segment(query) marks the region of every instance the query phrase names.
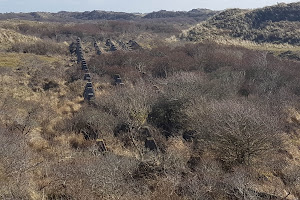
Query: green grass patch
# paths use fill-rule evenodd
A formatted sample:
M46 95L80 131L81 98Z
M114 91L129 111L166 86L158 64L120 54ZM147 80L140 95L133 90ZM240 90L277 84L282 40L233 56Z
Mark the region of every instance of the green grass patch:
M54 63L55 62L59 62L59 58L58 57L46 56L36 55L32 54L14 53L0 53L0 67L13 67L11 68L19 67L25 65L26 61L33 60L39 60L40 62L44 62L50 64Z
M13 53L0 53L0 67L18 67L21 63L21 56L19 54Z
M38 58L42 61L49 63L52 63L57 62L60 60L56 57L44 56L38 56Z

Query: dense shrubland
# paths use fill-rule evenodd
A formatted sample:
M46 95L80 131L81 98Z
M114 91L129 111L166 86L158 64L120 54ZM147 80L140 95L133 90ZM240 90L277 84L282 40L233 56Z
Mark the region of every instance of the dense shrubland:
M147 33L157 34L165 37L172 35L178 35L183 27L189 27L190 24L195 24L192 22L187 22L183 19L179 22L175 22L167 19L157 20L150 20L132 21L105 20L93 21L86 21L75 23L60 23L40 22L16 21L12 20L12 22L8 23L4 22L0 23L0 27L9 30L13 30L25 35L32 35L44 39L51 39L57 42L70 41L70 36L73 40L72 36L80 36L81 38L88 37L95 37L100 39L102 38L106 39L108 37L113 38L117 38L121 39L124 35L128 37L136 37L140 34Z
M28 44L23 42L15 43L14 44L8 51L12 52L23 53L30 53L38 55L50 55L57 54L64 55L68 55L69 52L67 51L66 46L65 44L59 44L49 41L38 41L32 44Z
M7 199L187 199L269 199L300 198L298 157L299 153L300 66L299 62L277 57L270 52L254 50L233 46L219 45L213 42L194 44L179 43L166 45L166 42L156 41L156 45L138 50L109 52L98 55L90 48L92 37L103 43L107 38L120 39L129 38L146 32L158 36L170 36L179 32L178 27L173 24L133 21L102 21L98 23L59 24L54 22L51 26L41 23L19 23L15 26L6 26L25 35L35 35L39 40L29 44L21 42L8 49L26 57L17 65L8 66L1 59L0 75L0 162L0 198ZM82 37L84 50L94 85L96 98L90 102L83 102L82 94L85 83L82 79L83 75L80 65L75 63L74 54L71 58L66 56L68 47L60 42L73 40L75 34ZM149 138L155 141L157 150L152 151L144 145ZM114 85L113 77L117 74L121 76L125 86ZM100 152L96 143L104 140L108 152ZM20 55L16 53L5 53L10 56Z
M74 155L71 160L66 160L57 165L48 160L50 169L54 172L48 172L49 179L59 180L57 183L50 183L43 188L49 199L95 199L99 198L110 199L127 199L132 198L145 199L263 199L282 198L288 194L298 195L298 185L295 175L292 153L289 152L291 140L298 140L298 134L291 131L297 122L289 122L289 108L299 109L299 95L295 89L299 83L299 63L287 60L281 60L274 56L265 52L252 51L241 48L222 46L209 43L176 47L160 47L156 49L131 52L120 52L93 57L90 61L94 76L99 82L99 94L90 105L85 105L70 118L63 120L56 126L55 131L65 134L69 141L70 148ZM119 73L125 81L125 87L117 87L105 84L103 80L109 81L115 73ZM104 139L110 152L103 155L97 151L94 142L98 138ZM151 135L156 140L158 152L152 152L144 147L144 140ZM269 189L262 189L267 185Z

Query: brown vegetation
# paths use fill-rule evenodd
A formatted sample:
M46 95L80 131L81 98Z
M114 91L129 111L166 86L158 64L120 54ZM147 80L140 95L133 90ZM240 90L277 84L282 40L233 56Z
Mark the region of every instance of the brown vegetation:
M213 40L217 40L224 43L232 43L236 40L235 44L240 45L247 46L246 40L248 42L248 46L252 46L258 43L261 44L273 44L274 47L281 48L283 53L284 46L293 45L298 47L300 43L299 30L299 18L298 14L300 10L300 5L298 1L297 3L286 4L282 3L277 5L253 10L231 9L226 10L219 13L207 20L184 32L181 36L181 38L191 41ZM287 49L292 51L293 57L289 58L300 59L299 49Z
M0 198L8 199L173 199L299 199L299 161L300 95L300 62L282 58L265 51L251 50L241 47L220 45L210 41L196 44L185 43L169 44L156 42L150 49L142 47L135 50L118 50L114 52L106 51L105 45L99 45L103 51L101 55L97 55L93 47L94 38L102 44L111 35L112 41L142 34L146 31L150 34L169 36L177 32L175 26L137 22L102 21L98 23L55 24L51 27L44 24L20 24L13 28L23 34L34 35L41 39L32 43L16 42L17 46L11 48L15 53L3 52L0 68ZM91 101L84 101L82 92L85 85L80 63L77 65L75 55L67 55L68 46L61 42L65 40L71 42L75 35L82 36L83 50L93 81L95 92L95 99ZM13 62L11 67L9 59L2 60L6 57L18 57L23 62ZM117 85L113 79L117 76L122 77L123 85Z

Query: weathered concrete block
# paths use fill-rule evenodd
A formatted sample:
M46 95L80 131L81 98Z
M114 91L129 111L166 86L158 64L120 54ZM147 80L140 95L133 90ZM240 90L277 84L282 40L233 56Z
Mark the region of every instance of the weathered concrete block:
M155 150L157 150L157 146L155 141L152 137L148 137L145 142L145 148L147 148L152 151Z
M110 39L107 39L106 42L106 46L111 46L112 43Z
M93 87L92 84L92 82L87 82L85 87L87 88L88 87Z
M111 45L110 50L111 51L116 51L117 49L115 45Z
M97 148L98 146L98 151L101 152L106 152L107 150L106 145L103 139L97 139L96 142Z
M116 84L118 84L122 83L122 79L121 78L117 78L115 81Z
M88 68L86 64L85 64L83 65L82 66L82 70L87 71L88 71Z
M85 90L86 95L87 94L94 93L93 87L86 87Z
M182 136L185 141L192 142L195 137L196 133L196 131L190 130L186 131L185 131Z
M87 87L86 85L86 87L83 94L85 100L92 100L90 99L94 97L94 91L93 87Z
M90 82L91 80L91 78L90 73L85 73L84 76L84 80L86 80Z
M136 41L132 40L131 39L128 43L128 44L130 47L130 48L134 50L141 49L141 47Z
M114 77L114 81L115 80L119 78L121 78L119 74L114 74L113 79Z
M87 97L88 102L89 101L94 97L94 93L89 93Z
M115 81L115 85L124 85L124 83L123 83L121 78L119 74L115 74L113 77Z

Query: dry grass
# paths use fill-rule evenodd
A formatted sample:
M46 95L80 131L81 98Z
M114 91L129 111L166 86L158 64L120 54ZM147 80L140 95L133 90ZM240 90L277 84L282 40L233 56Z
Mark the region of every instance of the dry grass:
M45 139L41 137L41 132L40 128L35 128L37 129L32 130L29 134L30 139L29 144L30 147L35 150L40 152L41 151L45 150L49 148L49 144Z
M82 105L81 106L81 101L84 99L79 97L78 98L72 101L69 101L69 100L65 102L64 103L61 107L59 107L57 111L62 115L69 116L71 117L73 113L79 111Z
M0 53L0 67L16 67L20 66L21 62L21 56L19 54L13 53Z
M32 54L14 53L0 53L0 67L10 67L14 68L18 67L22 67L29 61L35 60L35 62L43 62L47 64L54 64L55 62L59 62L60 59L62 59L58 57L44 56Z
M12 19L8 19L10 20L0 21L0 27L3 28L15 30L17 25L23 24L27 24L31 26L39 26L43 24L45 24L45 22L32 21L26 20Z
M273 52L275 55L279 55L279 54L287 51L298 52L300 51L300 47L298 46L287 44L282 44L264 43L260 44L253 41L240 39L241 38L235 38L228 35L228 30L223 29L219 29L215 27L212 26L208 27L205 22L198 24L198 25L187 30L184 30L180 36L183 39L189 37L194 37L197 42L210 41L223 45L230 45L243 47L254 50L260 50ZM172 38L167 39L170 41L175 40Z
M0 49L7 49L9 48L17 42L22 42L30 44L40 40L40 39L37 38L33 36L24 35L17 32L13 30L11 30L0 28Z

